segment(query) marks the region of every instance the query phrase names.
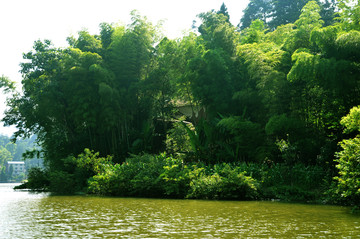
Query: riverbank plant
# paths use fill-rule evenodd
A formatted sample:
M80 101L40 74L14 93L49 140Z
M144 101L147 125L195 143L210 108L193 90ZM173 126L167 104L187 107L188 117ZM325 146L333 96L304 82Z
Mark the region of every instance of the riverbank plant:
M29 180L23 187L34 190L38 189L49 190L56 193L67 194L81 191L97 195L112 196L168 198L182 198L232 200L278 199L285 201L308 201L315 202L324 197L323 193L326 188L326 173L320 166L307 166L300 164L293 166L282 164L234 163L206 164L202 162L185 162L183 159L164 154L154 155L147 154L131 156L122 163L113 163L110 158L101 157L97 154L87 149L77 157L70 157L65 160L72 164L77 163L73 172L65 171L50 172L35 168L30 171Z
M28 180L24 183L14 188L17 189L28 189L32 190L45 191L49 190L49 186L50 182L49 180L48 173L46 170L37 167L31 168L28 172Z
M145 155L133 155L121 164L108 163L103 166L104 170L88 179L88 193L102 195L177 198L213 199L240 200L269 199L279 199L289 201L315 201L322 196L324 190L326 173L319 166L307 166L300 164L293 166L282 164L271 165L248 163L233 164L229 163L214 164L194 163L186 163L180 158L176 158L165 154L155 155L143 154Z
M88 192L102 195L125 196L156 197L185 198L210 199L241 199L245 200L256 199L257 195L257 184L256 180L249 176L244 175L247 172L240 172L240 167L232 167L226 164L220 165L205 165L201 163L184 164L182 160L167 156L165 154L157 155L150 155L147 154L139 156L133 156L129 158L122 164L108 165L105 171L96 175L89 179Z
M360 206L359 201L360 203L360 138L359 134L360 130L360 106L351 109L348 115L342 118L341 123L345 128L343 132L348 134L354 132L358 134L354 138L346 139L340 142L341 149L336 155L335 162L337 163L336 167L339 171L339 175L334 178L335 182L331 190L333 196L333 200L335 201L354 206L354 208L358 210Z

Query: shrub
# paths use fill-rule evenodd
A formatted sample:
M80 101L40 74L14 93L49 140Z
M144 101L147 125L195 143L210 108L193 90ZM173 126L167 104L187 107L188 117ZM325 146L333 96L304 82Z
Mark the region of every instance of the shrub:
M189 173L191 170L191 166L185 165L181 159L170 157L166 157L165 160L165 166L163 166L163 171L161 175L160 174L161 183L163 190L164 194L168 197L177 198L183 198L187 195L188 189L189 191L190 177Z
M108 165L104 171L88 179L88 193L91 193L101 195L126 195L126 193L124 192L119 192L120 188L127 189L125 186L121 187L118 185L120 181L117 176L122 175L119 173L121 165L118 164L114 165Z
M154 197L158 196L163 194L162 188L160 180L160 175L162 174L165 163L163 155L154 156L146 154L141 156L133 156L126 160L128 169L129 170L135 171L134 176L130 179L131 185L131 195L139 196Z
M258 184L256 180L249 176L244 175L247 172L240 172L238 167L232 167L228 164L224 164L220 165L214 165L214 173L208 174L204 173L206 172L204 168L199 168L195 169L195 172L190 183L190 189L189 193L187 197L192 198L215 199L248 200L257 198L257 190Z
M48 177L48 173L44 170L40 168L36 167L29 169L28 176L28 181L25 183L15 188L16 189L26 189L43 191L48 189L50 182Z
M288 201L305 201L317 199L322 196L322 189L324 186L327 175L323 168L316 166L305 165L300 163L292 166L285 164L277 164L270 166L272 167L264 166L262 173L262 181L260 190L262 193L264 198L275 198Z
M60 194L72 194L79 190L79 188L75 181L74 175L63 171L53 171L49 173L49 182L50 180L49 190L52 192Z
M84 153L81 154L76 158L73 160L76 162L77 166L86 170L93 175L97 174L103 171L103 169L106 165L111 164L112 160L112 156L104 157L99 157L99 153L97 151L96 153L93 151L86 148L85 150L84 148Z
M340 144L342 151L338 152L336 156L335 162L339 163L336 166L339 171L339 175L335 177L336 183L335 189L333 189L333 196L338 198L338 201L342 201L355 206L359 206L360 196L360 137L358 134L355 138L351 139L347 139L343 140ZM360 107L353 107L347 116L343 117L340 123L345 127L344 133L349 133L353 132L360 133Z
M160 176L162 174L165 163L164 159L165 155L154 156L147 154L142 155L133 155L124 162L123 164L109 165L104 169L104 171L90 178L88 182L89 186L88 188L89 192L98 194L122 196L131 196L156 197L163 194L163 189Z
M165 144L166 144L166 148L167 152L173 155L182 156L187 153L192 152L191 144L190 141L190 137L185 127L182 122L185 120L185 117L181 117L177 122L174 122L173 127L167 132Z
M317 199L321 194L324 185L323 180L327 176L324 170L317 166L308 166L301 164L290 166L286 164L273 164L273 165L249 163L243 163L233 164L227 163L211 165L206 165L202 163L191 163L185 164L182 159L166 156L165 154L155 155L134 155L129 158L122 164L106 164L99 173L88 180L88 192L102 195L125 196L158 197L185 198L210 199L243 200L250 200L258 198L276 198L284 200L305 201Z
M339 176L333 178L337 181L337 185L335 193L339 196L347 201L347 204L355 205L360 202L360 138L358 137L353 139L343 140L340 144L343 150L336 154L337 159L335 160L339 164L335 167L337 167L339 171Z

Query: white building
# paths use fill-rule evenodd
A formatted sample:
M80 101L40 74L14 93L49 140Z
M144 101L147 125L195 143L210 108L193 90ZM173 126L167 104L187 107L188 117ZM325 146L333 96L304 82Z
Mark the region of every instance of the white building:
M8 173L11 167L13 168L12 176L13 176L17 177L15 176L22 174L23 172L24 174L26 170L25 167L25 162L21 161L8 161L7 163L7 167Z

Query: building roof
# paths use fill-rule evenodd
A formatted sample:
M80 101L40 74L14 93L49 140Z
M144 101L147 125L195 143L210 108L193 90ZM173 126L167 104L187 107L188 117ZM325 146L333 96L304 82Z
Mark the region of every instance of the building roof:
M9 161L6 163L11 164L25 164L25 162L23 161Z

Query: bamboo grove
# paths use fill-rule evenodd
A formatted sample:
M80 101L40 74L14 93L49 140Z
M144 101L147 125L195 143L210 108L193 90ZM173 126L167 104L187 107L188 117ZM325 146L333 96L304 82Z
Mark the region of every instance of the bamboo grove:
M356 132L343 131L345 126L341 121L353 107L360 105L360 6L358 1L291 1L291 6L284 7L285 1L269 1L251 0L238 27L231 25L225 4L218 12L214 10L199 14L197 28L178 39L170 39L164 36L159 25L154 25L135 11L131 13L132 21L128 26L100 23L100 34L92 35L86 31L80 31L77 36L68 38L69 48L55 48L49 40L35 41L33 51L24 54L24 61L21 65L23 91L19 93L13 92L7 103L9 107L3 120L8 125L15 125L18 130L14 137L26 137L36 133L49 171L73 172L65 158L82 154L87 147L100 157L111 155L113 165L121 165L127 158L145 154L159 155L165 152L170 156L181 160L182 164L200 163L207 165L229 164L266 165L267 169L285 166L291 168L300 164L304 167L316 167L327 181L327 189L348 175L339 173L340 156L336 158L335 153L343 150L339 143L346 138L356 138ZM332 193L337 195L350 190L347 186L333 186ZM359 198L359 181L349 195L353 202ZM95 175L100 171L88 170L85 179ZM191 113L186 115L180 113L180 107L187 107ZM12 86L2 78L3 87ZM360 171L357 165L354 176L359 175ZM354 151L358 160L359 151ZM291 9L286 13L280 10Z

